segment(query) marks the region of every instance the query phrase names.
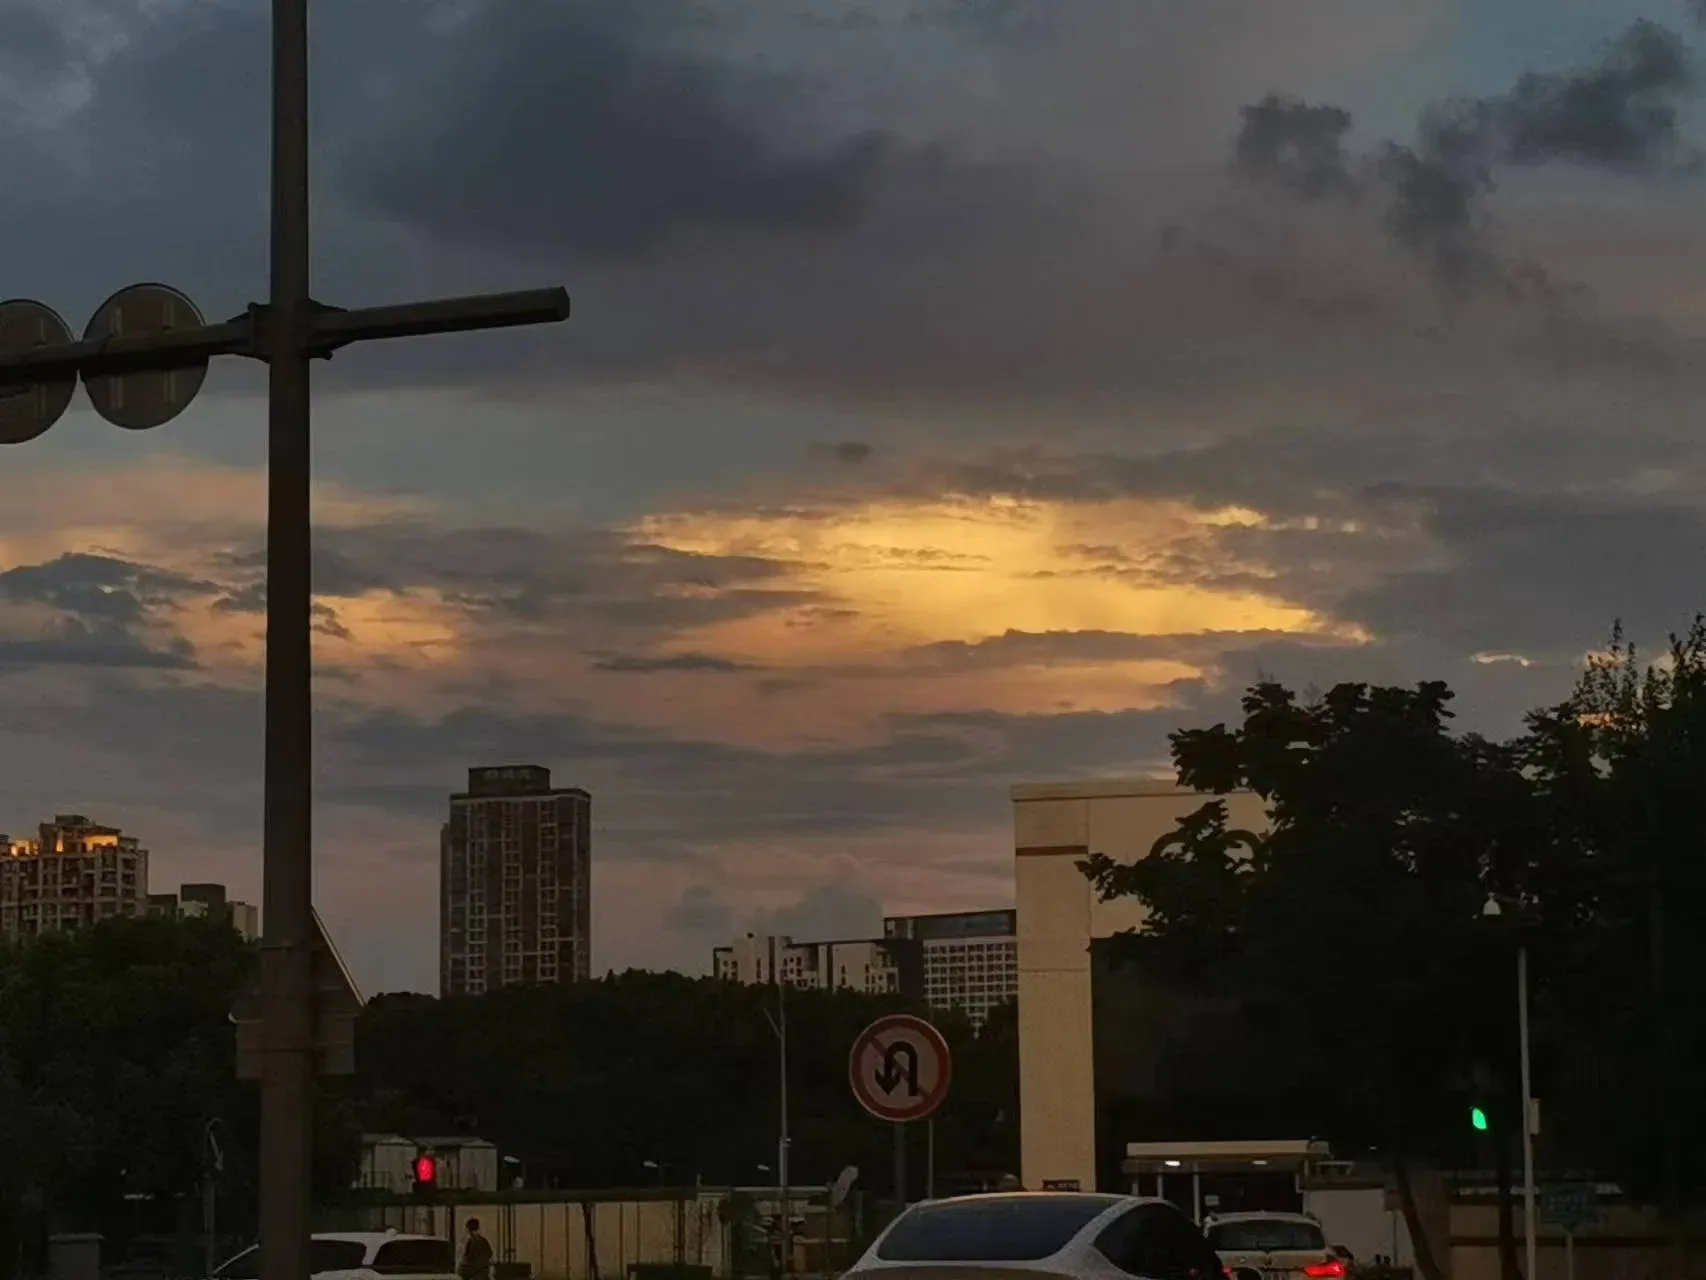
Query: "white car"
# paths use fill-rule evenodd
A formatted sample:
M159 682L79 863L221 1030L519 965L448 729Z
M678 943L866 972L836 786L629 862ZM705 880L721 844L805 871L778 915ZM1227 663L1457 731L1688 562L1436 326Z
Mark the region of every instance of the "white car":
M438 1237L387 1232L317 1233L310 1238L310 1274L318 1280L379 1280L383 1277L407 1276L412 1280L456 1280L456 1244ZM211 1280L260 1280L260 1248L256 1244L234 1256L216 1269Z
M917 1204L896 1218L842 1280L969 1280L975 1276L1004 1280L1219 1280L1225 1268L1187 1215L1167 1201L1108 1194L1024 1192L986 1194Z
M1210 1245L1229 1269L1246 1268L1259 1272L1263 1280L1345 1280L1348 1270L1342 1252L1329 1246L1320 1223L1311 1215L1274 1212L1245 1212L1211 1216L1204 1220L1203 1229Z

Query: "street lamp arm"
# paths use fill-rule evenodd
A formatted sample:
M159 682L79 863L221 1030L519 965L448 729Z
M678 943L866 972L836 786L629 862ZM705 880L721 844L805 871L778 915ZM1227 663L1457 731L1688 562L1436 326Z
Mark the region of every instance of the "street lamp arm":
M220 324L39 346L0 353L0 388L20 387L78 377L88 379L127 373L176 370L202 365L219 356L236 355L268 360L271 346L269 307L255 305L242 315ZM311 318L308 344L310 356L324 358L343 346L362 341L514 327L565 321L572 312L567 289L553 288L457 297L358 309L319 307Z
M541 289L459 297L359 309L326 308L318 311L312 319L310 345L314 355L324 355L353 342L561 322L571 315L570 294L562 287Z
M255 355L253 316L248 314L223 323L184 329L39 346L17 351L0 352L0 387L13 387L78 377L91 378L140 371L166 371L196 366L220 355Z

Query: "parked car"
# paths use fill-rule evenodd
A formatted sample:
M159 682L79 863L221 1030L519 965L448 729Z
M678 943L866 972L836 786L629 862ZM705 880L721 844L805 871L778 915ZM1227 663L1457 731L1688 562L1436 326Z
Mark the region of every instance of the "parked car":
M456 1245L451 1241L431 1236L386 1232L318 1233L310 1241L310 1274L318 1280L379 1280L390 1277L408 1277L412 1280L456 1280ZM215 1269L212 1280L259 1280L261 1256L258 1244L242 1251Z
M917 1204L898 1217L874 1242L843 1280L1221 1280L1223 1265L1188 1216L1168 1201L1107 1194L1039 1192L986 1194Z
M1319 1222L1310 1215L1273 1212L1244 1212L1206 1217L1202 1226L1208 1242L1228 1269L1253 1269L1264 1280L1343 1280L1352 1273L1347 1249L1329 1244Z

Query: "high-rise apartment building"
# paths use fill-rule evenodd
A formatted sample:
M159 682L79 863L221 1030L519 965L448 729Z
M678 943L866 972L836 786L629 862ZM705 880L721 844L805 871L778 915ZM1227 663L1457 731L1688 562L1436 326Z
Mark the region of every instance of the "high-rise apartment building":
M1018 976L1014 910L1008 909L967 913L946 913L885 918L882 939L801 943L791 938L749 934L732 944L713 949L712 974L721 979L751 984L780 981L798 987L850 989L874 993L893 992L921 1000L933 1008L960 1011L979 1027L995 1005L1017 996Z
M981 1025L993 1007L1018 995L1018 959L1015 910L1007 909L966 913L942 913L885 918L884 927L885 941L911 940L919 946L923 1000L932 1007L960 1010L976 1025Z
M225 885L207 883L183 884L178 893L150 893L147 897L147 914L183 918L213 918L227 923L248 942L259 938L260 926L258 906L229 898Z
M478 993L511 983L580 981L590 975L590 794L579 788L552 788L550 771L537 765L470 768L467 792L451 795L449 819L441 831L440 989L445 997Z
M0 938L15 940L92 924L109 917L143 915L147 898L148 853L134 836L126 836L117 828L96 825L83 815L59 814L51 822L39 824L37 838L16 840L0 834Z

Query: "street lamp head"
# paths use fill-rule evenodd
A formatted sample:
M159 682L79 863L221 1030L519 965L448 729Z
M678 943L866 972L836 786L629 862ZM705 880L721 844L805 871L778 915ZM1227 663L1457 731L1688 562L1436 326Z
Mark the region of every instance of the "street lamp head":
M655 1170L660 1167L658 1162L651 1159L643 1160L643 1167L647 1169Z
M1495 918L1503 915L1503 909L1495 894L1489 893L1481 910L1482 918Z

